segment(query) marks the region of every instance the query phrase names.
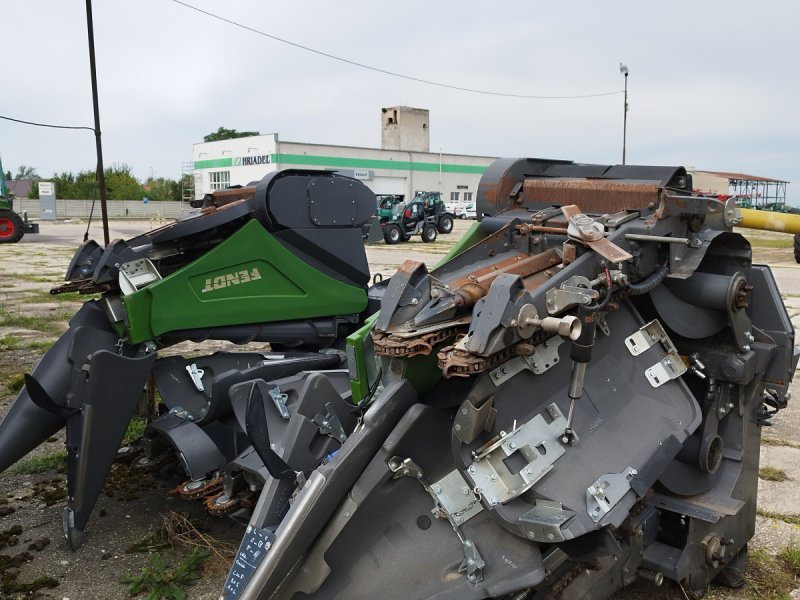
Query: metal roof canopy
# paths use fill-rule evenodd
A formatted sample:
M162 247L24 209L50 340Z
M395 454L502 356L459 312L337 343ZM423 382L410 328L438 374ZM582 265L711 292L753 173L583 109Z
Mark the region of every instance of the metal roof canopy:
M702 171L702 172L727 178L729 182L729 189L732 194L749 197L754 207L765 207L769 205L776 205L785 206L786 200L786 188L788 181L762 177L741 173Z

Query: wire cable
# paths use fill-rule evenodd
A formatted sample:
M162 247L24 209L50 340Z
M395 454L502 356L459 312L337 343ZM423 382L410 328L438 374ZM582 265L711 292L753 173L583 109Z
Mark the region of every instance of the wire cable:
M465 92L504 97L527 99L583 99L615 95L624 93L623 90L599 93L576 95L530 95L490 91L447 84L424 79L376 67L341 57L300 44L254 28L213 13L179 0L171 0L175 3L210 17L261 36L334 60L358 67L387 75L434 86Z
M13 118L6 116L0 115L0 119L6 120L18 123L42 127L55 128L60 129L83 130L88 130L93 132L96 130L92 127L78 126L71 126L41 123L29 121Z

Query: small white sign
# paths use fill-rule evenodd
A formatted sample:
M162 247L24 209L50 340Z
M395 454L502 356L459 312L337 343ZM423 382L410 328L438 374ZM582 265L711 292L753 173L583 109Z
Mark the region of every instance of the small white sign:
M370 170L353 170L353 177L360 180L368 180L372 179Z
M52 182L46 182L40 181L38 187L40 196L43 195L47 196L53 194L53 186Z

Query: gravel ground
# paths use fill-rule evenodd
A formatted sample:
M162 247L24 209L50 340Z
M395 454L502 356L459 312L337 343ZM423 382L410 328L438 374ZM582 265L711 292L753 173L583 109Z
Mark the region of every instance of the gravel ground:
M197 503L186 503L167 494L174 482L142 484L108 486L100 498L86 532L83 547L76 554L69 551L61 533L61 513L64 475L52 472L32 475L14 474L13 469L0 476L0 522L0 554L30 553L31 559L21 565L19 581L30 581L43 575L57 579L58 587L40 592L42 598L101 600L128 597L125 586L118 581L123 574L136 574L147 562L146 554L125 552L130 546L159 530L169 512L187 513L219 547L238 544L243 529L226 519L214 519L203 515ZM19 341L12 347L0 346L0 415L15 397L2 383L18 373L31 370L42 351L28 347L30 342L55 339L79 305L71 298L65 302L40 296L60 279L87 226L82 223L43 223L41 236L27 235L20 244L0 247L4 268L0 274L0 300L3 310L43 317L53 329L48 334L26 326L0 327L0 339L13 334ZM784 482L759 481L759 508L766 512L800 516L800 405L794 402L775 421L775 425L764 434L771 443L762 447L761 464L785 470L789 478ZM435 264L471 222L457 221L453 235L442 236L433 244L424 244L418 239L393 247L379 245L367 249L371 270L389 277L403 260L409 258ZM789 249L756 250L756 261L772 265L793 322L800 320L800 268L793 260ZM800 527L781 520L758 517L752 548L762 548L773 555L797 539L800 544ZM686 598L678 586L666 585L657 590L644 583L615 594L614 600L650 599L657 600ZM225 574L224 566L212 563L201 581L188 592L191 599L209 600L218 598ZM111 238L129 237L159 225L155 222L111 222ZM712 588L708 597L715 599L753 599L752 591ZM31 453L42 456L63 448L63 437L58 436ZM15 525L23 530L16 540L4 540ZM91 236L102 241L102 232L96 224L92 229ZM177 558L169 552L164 553L170 561ZM793 388L798 396L800 377Z

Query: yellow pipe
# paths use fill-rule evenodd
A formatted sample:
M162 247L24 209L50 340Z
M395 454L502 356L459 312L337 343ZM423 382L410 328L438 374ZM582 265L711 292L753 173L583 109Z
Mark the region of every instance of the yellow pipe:
M750 209L740 208L742 220L737 225L741 227L753 229L788 233L793 234L800 234L800 215Z

